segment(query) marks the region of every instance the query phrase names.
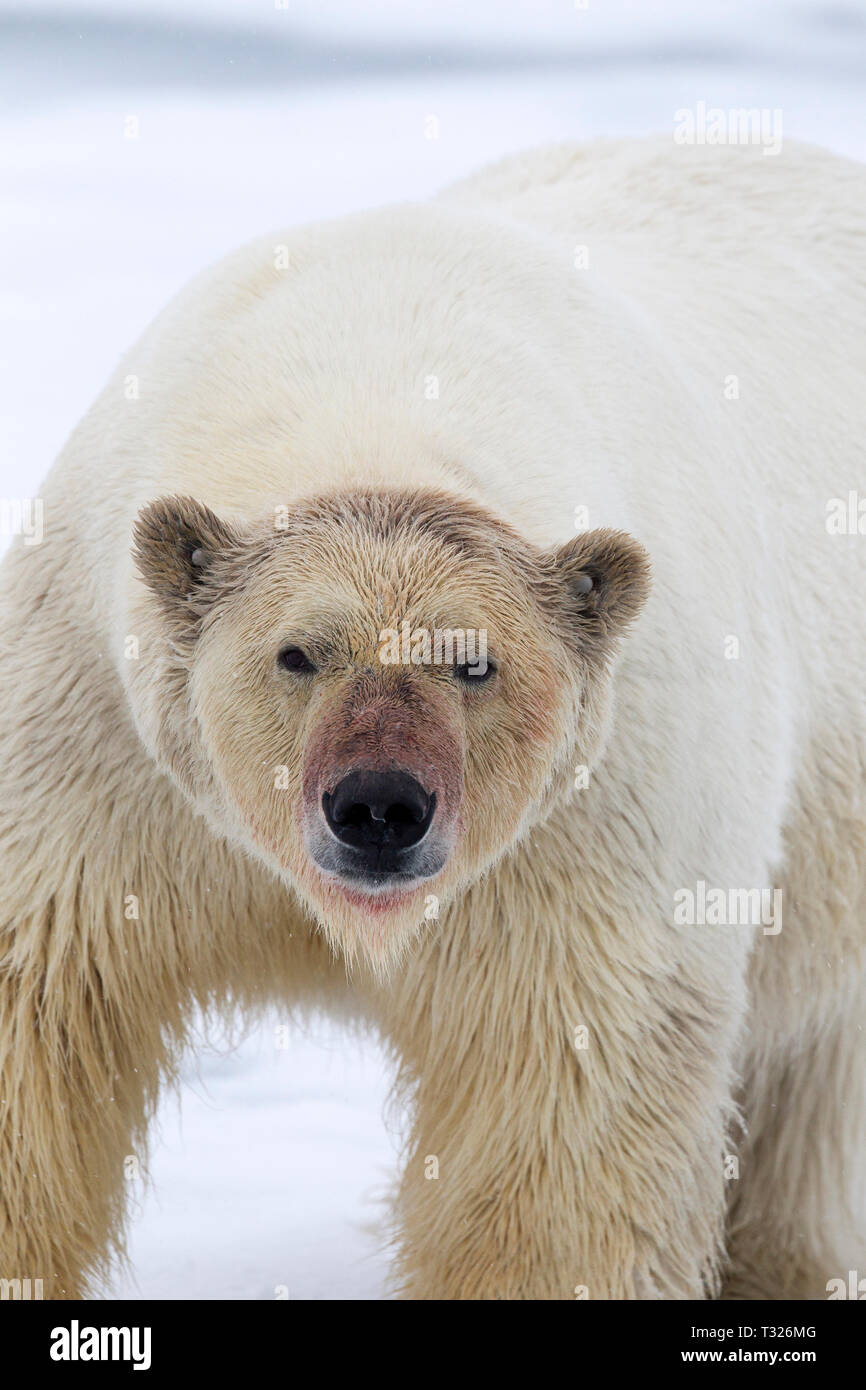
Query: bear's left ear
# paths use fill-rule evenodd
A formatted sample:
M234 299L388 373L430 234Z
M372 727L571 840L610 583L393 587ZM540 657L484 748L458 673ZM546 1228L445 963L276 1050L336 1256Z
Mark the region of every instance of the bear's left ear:
M219 595L221 585L214 580L221 563L237 555L243 542L240 534L204 504L190 497L170 496L156 499L141 510L134 525L133 557L141 576L171 622L177 636L194 637L201 618Z
M594 649L596 655L604 655L617 635L640 611L649 593L651 583L649 557L643 546L627 533L608 529L599 529L579 535L545 557L553 570L555 603L560 619L568 632L579 641L584 650Z

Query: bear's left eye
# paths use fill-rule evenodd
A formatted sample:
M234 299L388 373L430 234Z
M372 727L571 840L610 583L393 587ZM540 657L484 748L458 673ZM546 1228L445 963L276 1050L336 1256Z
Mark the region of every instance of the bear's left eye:
M317 668L307 655L301 648L293 646L287 646L280 651L278 657L278 664L281 668L296 674L314 674Z
M487 683L496 673L497 669L494 663L489 660L483 663L466 663L456 664L454 668L454 675L456 680L471 687Z

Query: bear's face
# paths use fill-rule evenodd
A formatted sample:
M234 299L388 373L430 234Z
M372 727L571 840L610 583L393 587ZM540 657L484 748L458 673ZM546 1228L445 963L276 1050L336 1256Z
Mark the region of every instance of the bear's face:
M322 497L275 513L276 524L244 528L228 524L192 499L165 498L146 507L136 524L136 560L158 606L166 654L156 690L148 689L154 752L221 832L242 845L294 887L347 958L361 951L379 968L393 959L442 903L473 881L539 819L578 761L592 763L603 735L610 660L617 631L638 611L647 589L647 560L638 543L620 533L594 532L544 554L474 503L434 492L371 490Z

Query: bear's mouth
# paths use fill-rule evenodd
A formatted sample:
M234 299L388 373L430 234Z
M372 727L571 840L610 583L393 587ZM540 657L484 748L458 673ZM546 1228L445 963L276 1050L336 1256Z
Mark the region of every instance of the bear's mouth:
M346 884L356 886L371 893L376 893L394 888L410 886L432 875L422 875L409 871L394 870L368 871L345 866L336 875Z
M364 854L316 835L308 846L311 857L321 874L335 886L340 886L352 900L375 901L386 897L405 898L424 882L437 876L445 866L450 851L435 838L407 851L399 851L396 859L393 851L388 850L375 862L371 862Z
M417 886L422 880L411 878L383 877L374 883L368 878L339 875L329 876L332 884L339 889L341 896L353 906L375 914L384 913L400 907L413 895Z

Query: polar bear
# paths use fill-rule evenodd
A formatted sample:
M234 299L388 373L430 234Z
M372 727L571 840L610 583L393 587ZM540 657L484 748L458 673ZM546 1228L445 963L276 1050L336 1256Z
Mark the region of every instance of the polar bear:
M65 448L44 489L45 541L9 553L2 577L0 881L0 1275L37 1278L55 1298L92 1292L123 1244L124 1160L144 1152L146 1124L196 1006L324 1008L369 1021L394 1051L413 1126L394 1214L397 1290L417 1299L825 1297L829 1280L865 1266L856 1201L864 1144L866 873L863 439L866 435L866 177L860 167L811 148L687 147L656 140L555 147L513 157L431 199L266 237L194 280L131 350Z

